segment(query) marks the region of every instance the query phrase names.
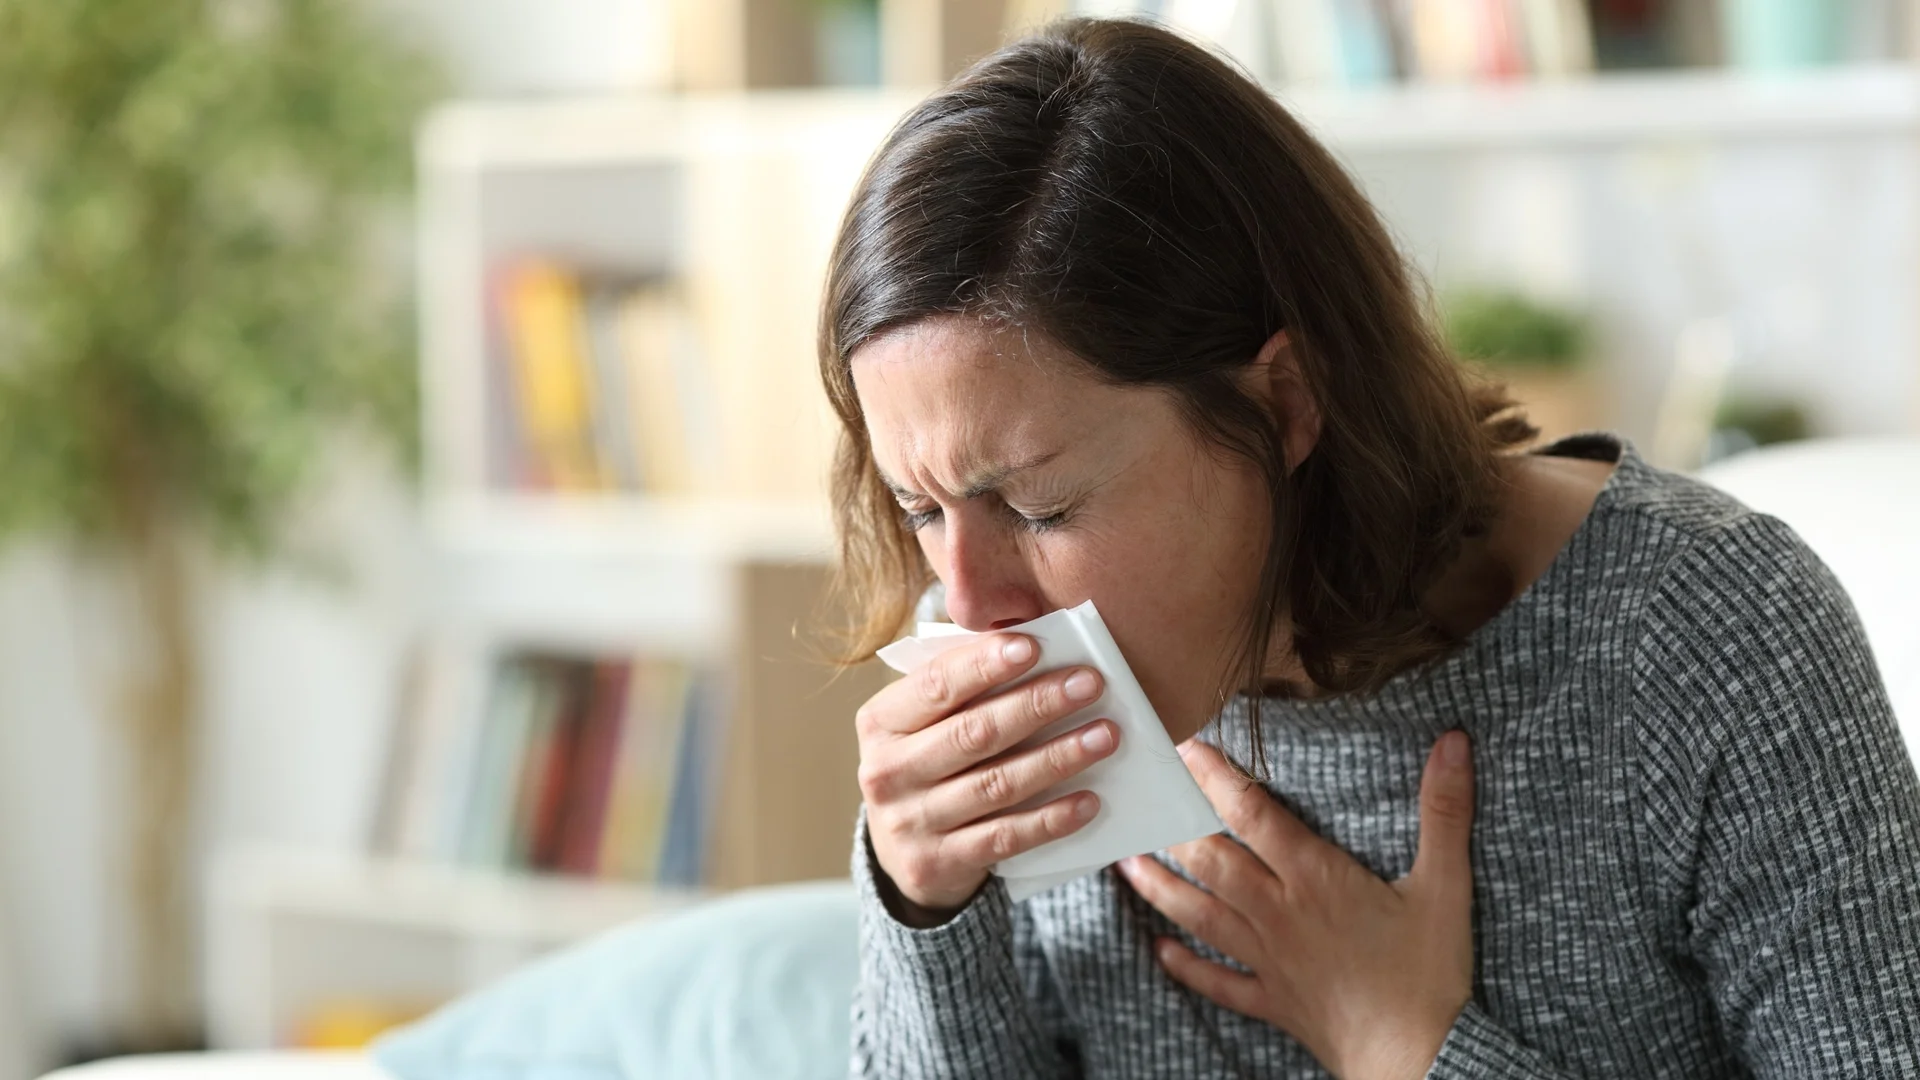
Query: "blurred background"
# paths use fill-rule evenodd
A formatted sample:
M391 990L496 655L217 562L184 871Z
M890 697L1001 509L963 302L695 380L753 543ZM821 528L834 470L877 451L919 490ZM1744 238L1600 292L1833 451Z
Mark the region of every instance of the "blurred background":
M1352 167L1428 279L1459 352L1513 385L1550 434L1617 428L1656 463L1687 470L1773 442L1920 431L1920 1L1865 0L0 0L0 1078L128 1049L354 1044L560 944L721 890L843 874L855 804L851 711L878 683L865 669L831 680L818 661L828 534L822 482L833 431L814 376L813 325L827 248L857 173L890 124L918 97L1019 30L1067 13L1155 16L1219 47L1291 105Z

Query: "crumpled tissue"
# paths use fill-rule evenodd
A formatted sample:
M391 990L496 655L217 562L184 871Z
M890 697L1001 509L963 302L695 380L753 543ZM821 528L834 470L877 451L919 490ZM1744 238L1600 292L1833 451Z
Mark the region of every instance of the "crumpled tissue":
M1185 765L1095 607L1090 601L1002 630L1031 636L1039 648L1039 658L1028 675L995 689L998 693L1051 671L1082 665L1095 668L1104 677L1103 695L1085 707L1044 728L1015 749L1036 745L1099 718L1111 719L1121 731L1114 753L1013 808L1021 811L1078 790L1091 790L1101 798L1097 817L1074 833L998 863L993 871L1004 879L1011 898L1016 902L1130 856L1149 853L1221 831L1224 827ZM949 623L921 622L916 634L879 649L879 658L896 671L907 673L977 634Z

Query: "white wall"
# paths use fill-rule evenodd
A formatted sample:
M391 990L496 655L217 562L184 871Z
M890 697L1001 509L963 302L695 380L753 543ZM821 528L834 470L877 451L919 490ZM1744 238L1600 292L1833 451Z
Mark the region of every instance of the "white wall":
M339 555L345 579L337 585L289 571L224 571L202 588L202 656L205 685L202 832L210 844L259 841L344 849L362 844L400 663L419 616L419 543L405 491L390 469L348 449L300 522L300 536ZM12 550L0 564L0 847L0 909L6 917L0 960L26 1013L34 1054L50 1054L55 1040L98 1035L126 1005L126 931L117 878L125 768L112 725L131 649L124 594L111 570L77 561L46 543ZM18 1076L0 1046L0 1076Z
M1694 318L1725 316L1736 334L1733 388L1744 393L1793 396L1808 403L1819 432L1835 434L1895 433L1920 428L1920 323L1912 299L1920 293L1920 141L1909 134L1868 131L1825 135L1738 136L1630 144L1606 142L1547 151L1481 149L1355 154L1352 165L1408 249L1438 287L1477 281L1512 283L1589 307L1598 328L1597 360L1620 389L1620 428L1637 440L1649 436L1682 326Z

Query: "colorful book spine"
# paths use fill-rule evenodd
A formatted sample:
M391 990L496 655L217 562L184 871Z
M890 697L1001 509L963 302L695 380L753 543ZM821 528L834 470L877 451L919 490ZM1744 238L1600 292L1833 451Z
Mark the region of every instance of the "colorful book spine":
M593 667L588 661L556 661L554 675L558 688L558 703L545 726L546 737L537 753L529 756L530 795L525 799L525 843L516 864L539 870L558 869L569 790L574 781L577 748L591 703Z
M600 840L607 822L622 725L628 712L633 664L627 661L606 661L595 666L590 700L568 784L569 801L557 869L570 874L593 875L600 872Z
M523 660L512 660L503 665L484 723L465 811L461 825L460 860L471 865L505 868L511 865L516 789L535 719L550 706L552 685L541 677L536 664Z
M684 708L686 717L669 802L665 837L656 880L662 885L693 886L704 880L725 732L725 702L721 684L716 679L698 676L691 678Z
M400 829L417 834L402 853L444 858L470 865L690 885L705 875L726 732L725 682L679 661L655 658L607 659L519 653L488 661L468 656L476 683L471 693L439 692L415 697L439 699L431 727L424 712L398 732L381 799L394 819L381 846L399 848ZM447 719L456 702L469 708L469 719L454 724ZM452 684L466 678L449 667L434 677Z
M565 267L546 261L526 261L509 268L502 276L501 303L523 442L529 450L540 486L562 491L592 491L605 486L597 454L592 412L595 390L582 324L581 284L577 275Z

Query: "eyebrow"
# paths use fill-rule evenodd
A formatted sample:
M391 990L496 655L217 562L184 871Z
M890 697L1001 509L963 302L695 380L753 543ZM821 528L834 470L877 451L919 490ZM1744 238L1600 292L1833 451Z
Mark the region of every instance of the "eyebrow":
M961 500L970 500L993 492L1016 474L1043 466L1058 457L1060 452L1056 450L1022 461L978 471L964 489L957 494ZM901 485L876 465L876 470L882 482L899 501L920 495Z

